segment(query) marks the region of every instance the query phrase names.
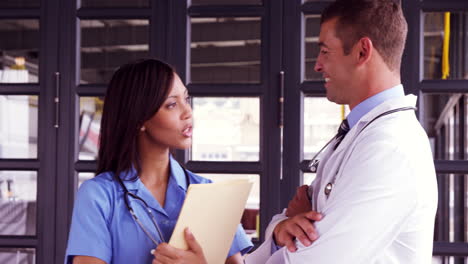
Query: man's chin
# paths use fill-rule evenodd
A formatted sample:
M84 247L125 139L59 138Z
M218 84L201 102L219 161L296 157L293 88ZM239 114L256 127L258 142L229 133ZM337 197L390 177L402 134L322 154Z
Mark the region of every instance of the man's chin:
M340 105L344 105L348 103L347 102L338 96L337 96L333 94L332 94L327 90L326 96L329 101Z
M332 102L337 103L337 98L331 94L327 91L327 92L326 96L329 101Z

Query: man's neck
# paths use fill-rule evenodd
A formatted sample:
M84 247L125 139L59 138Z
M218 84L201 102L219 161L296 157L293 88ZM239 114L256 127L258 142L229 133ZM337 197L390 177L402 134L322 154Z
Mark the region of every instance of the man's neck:
M378 73L374 71L374 72L368 75L371 77L362 78L363 81L359 84L359 88L360 92L355 99L348 104L351 110L360 103L373 96L386 90L401 84L401 79L399 73L398 75L392 72Z

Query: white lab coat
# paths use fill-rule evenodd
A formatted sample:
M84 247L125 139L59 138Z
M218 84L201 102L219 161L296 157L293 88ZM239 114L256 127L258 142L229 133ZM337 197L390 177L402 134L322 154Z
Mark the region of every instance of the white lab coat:
M357 264L422 264L431 263L433 240L433 231L438 198L436 178L428 137L416 118L414 111L397 112L380 118L362 130L367 123L383 112L400 107L415 106L417 97L410 95L404 97L387 100L366 114L348 133L335 152L330 148L324 152L318 170L316 180L311 184L312 192L312 207L325 216L314 225L320 237L308 248L297 241L298 250L293 254L284 247L271 254L272 232L275 226L286 217L284 213L274 216L266 231L265 242L254 252L248 256L245 263L250 264L278 264L282 263L301 264L309 263L316 264L340 264L344 263ZM327 183L332 182L336 174L335 186L328 197L323 193Z

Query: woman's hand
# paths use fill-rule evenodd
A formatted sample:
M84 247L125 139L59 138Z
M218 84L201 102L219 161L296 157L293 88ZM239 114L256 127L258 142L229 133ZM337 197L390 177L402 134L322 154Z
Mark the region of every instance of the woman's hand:
M196 240L192 233L191 233L187 227L185 230L185 239L188 245L189 249L187 250L183 250L175 248L165 243L160 244L153 252L153 254L155 257L152 264L207 264L206 260L201 247Z

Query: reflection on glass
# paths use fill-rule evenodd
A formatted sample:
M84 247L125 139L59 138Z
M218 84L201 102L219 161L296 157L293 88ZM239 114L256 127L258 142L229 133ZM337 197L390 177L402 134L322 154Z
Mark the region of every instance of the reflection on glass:
M260 83L261 48L261 19L257 17L219 17L217 18L191 18L191 82L194 83Z
M37 173L34 171L0 171L0 235L35 235L36 231L36 213Z
M193 110L194 124L192 150L192 160L215 161L259 161L259 98L204 98L198 97L193 99Z
M26 96L0 95L0 158L37 158L37 142L38 120L38 96Z
M38 20L26 19L16 19L14 20L0 20L0 83L38 83L39 52L39 24Z
M314 68L319 51L318 41L320 30L320 15L316 14L312 14L308 15L305 15L305 61L304 59L305 67L305 80L323 80L322 75L314 70Z
M148 20L80 20L81 32L81 75L80 83L84 84L89 83L108 83L114 71L120 66L124 64L135 60L149 57L149 27Z
M464 149L460 147L463 139L467 137L467 135L460 135L459 124L461 123L461 119L466 119L466 115L462 115L464 111L460 111L462 107L467 108L467 102L468 94L425 94L422 98L423 102L422 105L424 108L422 112L424 114L423 121L423 125L430 139L431 139L432 149L435 159L450 160L461 160L465 159L465 154L467 151L466 143Z
M435 241L450 242L468 242L468 230L466 230L466 226L468 219L468 206L464 200L466 199L466 189L468 186L468 175L458 174L438 174L438 186L440 197L444 197L439 200L439 206L436 219L435 230ZM465 204L465 208L459 208L461 204ZM464 180L465 182L465 186L461 185Z
M465 263L463 262L454 262L457 261L463 261L464 258L466 262L467 260L468 262L468 257L462 257L444 256L433 256L432 260L432 264L448 264L461 263Z
M349 108L328 101L325 97L320 97L314 98L308 97L304 99L304 159L311 159L315 153L319 151L337 132L339 125L349 112Z
M104 104L103 97L80 97L80 107L79 144L79 160L94 160L98 157L99 137L100 127L102 115L103 105Z
M444 12L429 12L424 14L424 79L442 79L443 65L442 66L443 57L444 37L449 36L449 62L450 72L447 79L468 79L468 59L466 56L466 42L464 45L460 40L466 38L467 32L456 21L463 21L467 18L468 13L456 12L452 12L450 15L450 31L448 35L447 34L444 29Z
M203 177L207 178L215 182L219 182L225 180L242 179L246 179L251 181L254 183L250 192L244 212L242 217L241 222L248 235L252 238L258 238L259 224L259 218L260 196L260 179L259 175L251 174L197 174Z
M78 173L78 185L77 187L79 188L83 182L87 180L95 177L95 173L89 172L82 172Z
M434 241L443 242L468 242L468 231L466 227L468 223L468 205L466 200L468 197L466 196L468 188L468 175L458 174L438 174L438 184L439 198L437 215L435 223L435 234ZM466 263L462 260L468 260L468 257L450 257L436 257L440 261L435 263ZM452 262L447 262L450 258ZM446 262L439 262L443 260Z
M0 248L0 263L5 264L35 264L36 262L36 257L35 253L36 253L34 248Z
M260 5L262 4L262 0L192 0L192 5Z
M149 6L149 4L148 0L81 0L81 6L84 7L145 7Z

